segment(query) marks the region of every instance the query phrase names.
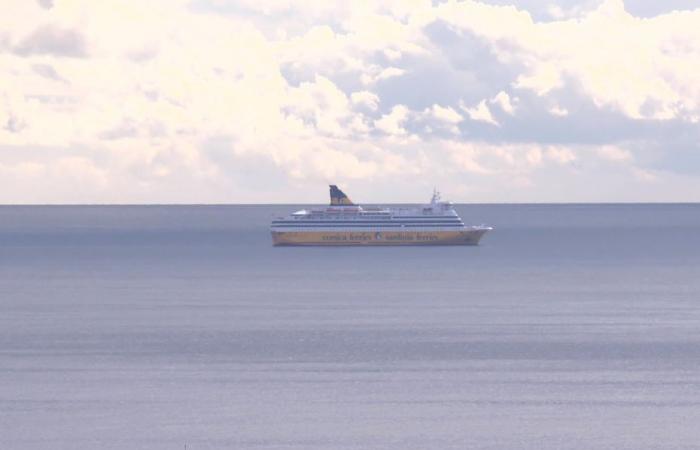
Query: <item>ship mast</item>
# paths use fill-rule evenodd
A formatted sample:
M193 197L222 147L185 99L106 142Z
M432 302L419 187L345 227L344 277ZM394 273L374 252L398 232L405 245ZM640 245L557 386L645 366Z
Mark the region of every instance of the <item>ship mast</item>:
M440 202L441 198L440 194L436 187L434 187L433 195L432 196L431 200L431 204L437 204Z

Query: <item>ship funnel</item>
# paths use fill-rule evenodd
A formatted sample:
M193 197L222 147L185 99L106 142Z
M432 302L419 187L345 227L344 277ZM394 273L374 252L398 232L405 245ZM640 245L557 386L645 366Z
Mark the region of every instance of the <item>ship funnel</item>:
M349 199L347 195L340 190L336 185L330 185L330 205L354 205L354 203Z

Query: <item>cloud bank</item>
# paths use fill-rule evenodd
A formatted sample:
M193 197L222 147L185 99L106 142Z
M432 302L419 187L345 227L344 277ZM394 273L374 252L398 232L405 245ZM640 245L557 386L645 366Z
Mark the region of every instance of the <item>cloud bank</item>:
M652 5L639 1L459 1L385 0L371 3L201 0L154 0L147 2L65 0L0 3L14 14L0 16L0 203L104 203L325 202L327 182L342 184L359 202L422 201L436 184L454 201L495 202L550 201L700 201L700 11L684 1Z

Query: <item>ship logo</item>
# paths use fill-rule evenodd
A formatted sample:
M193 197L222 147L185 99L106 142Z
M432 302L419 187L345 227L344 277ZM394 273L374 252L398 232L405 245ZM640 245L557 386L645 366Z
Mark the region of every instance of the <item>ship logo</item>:
M330 185L330 203L332 206L341 205L355 205L346 194L337 187L337 185Z

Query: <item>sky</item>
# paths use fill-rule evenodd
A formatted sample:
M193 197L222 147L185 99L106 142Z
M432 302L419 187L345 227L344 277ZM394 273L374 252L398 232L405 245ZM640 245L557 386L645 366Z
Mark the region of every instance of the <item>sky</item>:
M357 203L427 202L435 186L454 202L698 202L700 196L700 6L696 0L463 0L379 0L375 2L262 0L42 0L36 1L0 0L0 81L0 204L222 203L326 203L329 184L339 184Z

